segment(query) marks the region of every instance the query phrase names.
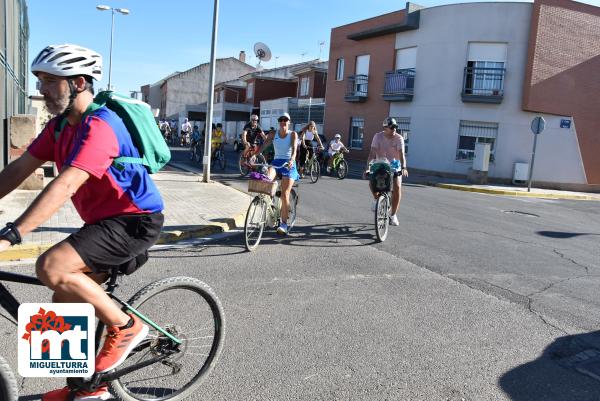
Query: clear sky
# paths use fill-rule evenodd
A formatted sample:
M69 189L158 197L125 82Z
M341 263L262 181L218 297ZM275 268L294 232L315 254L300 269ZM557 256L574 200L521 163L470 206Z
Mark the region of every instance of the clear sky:
M29 49L30 62L47 44L73 43L88 47L101 53L104 58L104 78L96 88L106 88L108 80L111 11L96 11L96 5L103 4L116 8L128 8L130 15L115 14L115 27L113 53L112 84L118 92L128 94L130 90L139 90L141 85L155 82L175 71L183 71L210 60L210 51L213 0L28 0L30 32ZM252 47L255 42L265 42L273 52L273 59L263 65L268 68L319 58L320 42L325 42L321 56L325 61L328 57L331 28L405 8L405 1L392 0L220 0L217 57L238 57L240 51L245 50L248 64L256 65L257 61L253 56ZM426 7L465 1L421 0L415 2ZM585 3L600 6L600 0L586 0ZM34 76L30 75L30 92L34 92Z

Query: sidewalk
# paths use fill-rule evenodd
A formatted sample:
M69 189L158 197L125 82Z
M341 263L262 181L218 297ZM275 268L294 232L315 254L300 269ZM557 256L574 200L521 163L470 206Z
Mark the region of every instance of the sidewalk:
M165 224L158 243L162 244L195 237L200 237L223 232L243 226L246 211L251 198L239 191L216 182L210 183L201 183L201 176L192 173L180 171L162 171L152 176L160 191L165 203ZM25 237L22 244L0 253L0 261L35 258L55 243L59 242L84 225L70 201L45 224ZM8 196L0 201L0 223L14 221L37 196L39 191L16 190Z
M579 192L547 189L531 188L531 192L527 192L527 186L523 187L497 184L481 185L470 184L466 179L450 178L413 172L409 171L409 176L402 181L407 183L427 185L447 189L498 195L552 199L587 200L600 201L600 193L595 193ZM349 161L349 174L356 176L361 176L364 168L364 162Z

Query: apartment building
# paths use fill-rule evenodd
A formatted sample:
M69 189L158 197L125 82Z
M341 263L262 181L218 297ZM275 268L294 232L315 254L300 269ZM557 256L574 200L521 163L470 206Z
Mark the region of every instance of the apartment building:
M3 22L3 27L0 31L0 40L3 44L0 50L0 81L2 85L0 92L0 117L3 121L0 125L0 171L10 160L11 146L9 137L10 127L10 116L27 113L28 101L27 95L28 67L28 47L29 31L27 9L27 4L25 0L6 0L0 3L0 16ZM12 156L19 156L22 150Z
M358 159L366 159L373 135L381 130L381 121L388 116L396 117L407 140L407 156L409 168L453 176L467 176L472 169L477 143L489 143L489 177L501 182L513 181L516 163L530 163L533 137L530 127L533 117L544 116L547 128L538 138L534 174L536 184L564 188L600 190L600 158L594 156L600 152L600 96L600 82L597 78L600 67L600 8L566 0L540 0L533 3L494 2L457 4L426 8L408 3L405 9L332 29L326 99L325 134L340 133L352 150L351 156Z

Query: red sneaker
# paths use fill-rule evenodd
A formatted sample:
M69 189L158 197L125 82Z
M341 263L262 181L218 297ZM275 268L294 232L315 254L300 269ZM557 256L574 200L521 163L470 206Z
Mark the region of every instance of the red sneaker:
M132 314L128 315L135 321L131 328L121 329L115 325L107 328L107 335L102 348L96 358L95 369L95 373L103 373L112 370L122 363L133 349L147 336L149 329L147 325L143 324L141 320Z
M106 385L99 387L95 392L77 391L72 401L93 401L108 400L111 396ZM71 390L68 386L63 388L46 393L42 396L42 401L65 401L69 400Z

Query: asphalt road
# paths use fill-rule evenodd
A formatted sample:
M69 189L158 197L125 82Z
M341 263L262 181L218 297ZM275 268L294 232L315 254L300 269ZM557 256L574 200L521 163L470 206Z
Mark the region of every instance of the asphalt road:
M222 358L193 400L442 400L585 401L600 400L600 382L590 377L600 371L596 287L600 262L598 243L600 228L597 202L545 201L474 194L406 184L399 216L401 223L383 244L375 243L370 203L365 181L353 179L340 180L324 177L316 184L300 183L299 224L285 239L269 232L256 252L246 253L239 234L208 242L156 248L143 272L126 278L118 291L127 297L147 283L171 275L189 275L209 283L219 295L227 317L226 342ZM54 379L26 379L21 382L25 401L62 383ZM9 285L20 300L47 301L48 293L19 285ZM16 350L14 328L3 318L0 345L5 350ZM212 177L242 190L246 184L233 174L217 174ZM31 272L33 267L23 264L2 269ZM17 366L12 352L3 352L13 366Z

